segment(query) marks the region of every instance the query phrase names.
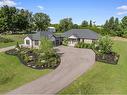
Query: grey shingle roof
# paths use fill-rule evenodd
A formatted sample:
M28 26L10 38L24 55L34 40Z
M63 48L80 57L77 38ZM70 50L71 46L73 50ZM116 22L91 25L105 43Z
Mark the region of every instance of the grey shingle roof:
M78 38L92 39L96 39L95 40L99 38L100 35L97 33L91 30L87 29L74 29L70 30L64 33L63 36L65 37L69 37L73 35Z
M41 40L43 38L47 38L53 41L55 41L55 37L54 36L51 32L45 31L38 31L38 32L34 34L28 35L29 38L31 38L31 40Z

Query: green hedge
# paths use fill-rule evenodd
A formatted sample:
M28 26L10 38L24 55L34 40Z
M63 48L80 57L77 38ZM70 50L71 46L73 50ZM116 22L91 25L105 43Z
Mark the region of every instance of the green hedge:
M93 49L94 47L94 43L90 44L82 42L78 42L75 46L77 48L82 48Z
M8 38L0 37L0 42L6 43L13 42L15 41L13 40Z

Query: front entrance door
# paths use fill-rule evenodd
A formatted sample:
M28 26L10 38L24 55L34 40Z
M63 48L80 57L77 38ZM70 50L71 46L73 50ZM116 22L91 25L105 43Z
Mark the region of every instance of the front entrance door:
M75 39L69 39L68 45L71 46L75 46L77 42L77 40Z

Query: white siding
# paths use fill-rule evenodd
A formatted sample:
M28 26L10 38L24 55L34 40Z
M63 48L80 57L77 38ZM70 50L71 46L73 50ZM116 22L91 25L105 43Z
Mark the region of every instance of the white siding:
M69 38L68 45L69 46L75 46L76 45L78 41L77 42L77 37L73 35L69 36L71 37L67 37Z
M76 39L78 38L73 35L72 35L68 38L72 39Z
M77 43L77 41L71 41L71 39L68 43L68 46L75 46Z
M80 42L83 42L84 40L85 39L80 39Z
M39 48L39 47L41 43L39 40L39 45L35 45L35 41L31 42L33 43L33 47L35 48Z
M82 39L81 37L80 42L82 42L90 44L92 43L92 40L90 39Z
M27 36L24 40L24 46L28 47L32 47L32 40L28 37ZM28 40L29 40L30 44L29 45L25 42Z
M41 43L39 40L39 45L35 45L35 41L33 41L28 37L27 36L24 40L24 46L23 44L24 47L33 48L31 47L35 48L39 48L39 47ZM27 39L28 41L29 39L30 43L29 45L27 44L26 44Z
M92 44L92 40L88 39L84 39L84 43Z

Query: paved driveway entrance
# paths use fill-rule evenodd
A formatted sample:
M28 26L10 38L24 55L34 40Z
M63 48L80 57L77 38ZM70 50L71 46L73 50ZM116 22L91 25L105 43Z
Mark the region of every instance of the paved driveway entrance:
M45 94L43 95L50 94L54 94L61 90L62 89L67 86L77 78L84 73L89 69L91 68L91 67L95 62L95 55L93 51L92 50L84 49L79 49L71 47L67 47L61 46L56 48L57 49L61 56L61 63L59 67L50 73L36 80L22 86L8 93L9 94L13 94L11 95L18 94Z

